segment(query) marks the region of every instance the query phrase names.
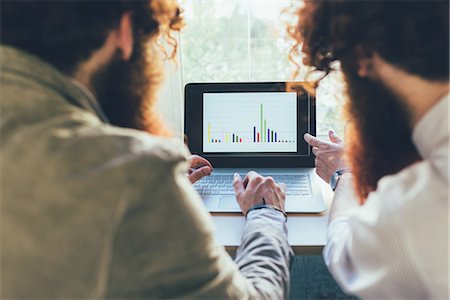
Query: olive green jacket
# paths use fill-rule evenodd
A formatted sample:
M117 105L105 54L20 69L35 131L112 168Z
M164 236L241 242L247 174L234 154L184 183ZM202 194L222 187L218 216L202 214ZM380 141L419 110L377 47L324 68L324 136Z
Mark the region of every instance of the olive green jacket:
M246 224L241 246L235 261L213 239L213 225L208 214L186 176L188 150L178 141L156 137L140 131L115 127L109 124L91 94L49 65L35 57L9 47L0 46L1 68L0 72L1 194L1 268L0 287L2 299L21 298L69 298L73 299L104 298L280 298L288 296L289 267L292 251L287 243L284 224L275 221L269 222L261 215L254 214Z

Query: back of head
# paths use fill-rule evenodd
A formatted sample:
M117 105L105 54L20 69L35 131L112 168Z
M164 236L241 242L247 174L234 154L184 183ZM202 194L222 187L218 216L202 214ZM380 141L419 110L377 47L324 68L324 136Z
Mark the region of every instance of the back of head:
M303 43L303 51L307 56L305 63L312 66L319 70L330 71L332 62L339 60L343 65L351 64L352 58L356 57L356 51L361 49L365 55L376 53L389 63L397 66L408 72L430 80L449 81L449 1L398 1L394 0L376 1L357 0L359 1L337 0L335 1L308 1L302 10L298 26L298 32Z
M171 29L175 29L180 23L180 14L177 4L171 1L156 0L130 1L126 0L106 1L99 0L81 1L57 1L47 0L35 1L13 0L2 0L0 12L1 28L1 44L12 46L35 55L67 73L73 72L77 64L89 58L94 50L101 48L109 32L118 27L122 16L126 13L131 13L135 34L142 38L149 39L155 37L160 33L166 33ZM134 43L142 42L138 40Z
M172 58L175 54L177 44L170 35L171 31L181 29L183 22L180 10L176 1L156 0L109 0L65 1L43 0L38 1L18 0L5 0L1 2L1 44L11 46L34 55L55 67L67 75L74 77L86 61L91 60L97 50L103 48L111 32L118 30L124 17L130 15L133 42L131 57L123 60L120 54L121 49L117 48L116 55L105 65L97 61L95 73L89 77L89 84L105 114L113 125L143 130L159 135L170 135L154 108L156 101L156 93L163 79L161 48L158 44L159 38L168 38L172 47Z
M349 99L346 109L351 122L348 139L348 155L355 177L357 191L363 202L371 190L375 190L379 179L387 175L396 173L413 163L421 159L412 140L412 132L409 109L396 93L378 78L358 75L359 63L363 59L369 60L375 55L381 57L384 61L408 74L430 82L449 82L449 1L382 1L348 0L320 1L305 1L305 5L298 11L299 21L292 33L303 51L303 62L317 70L329 73L339 64L346 80Z

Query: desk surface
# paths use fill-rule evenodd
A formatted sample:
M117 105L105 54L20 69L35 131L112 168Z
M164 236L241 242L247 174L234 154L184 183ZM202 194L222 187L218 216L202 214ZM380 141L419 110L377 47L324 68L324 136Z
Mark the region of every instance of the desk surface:
M319 180L321 183L322 196L326 204L327 210L320 214L289 214L287 223L288 229L288 240L293 249L296 254L321 254L323 247L326 242L326 238L329 208L333 194L329 186L323 180ZM229 213L212 213L212 218L216 228L215 238L219 244L224 245L228 252L233 256L240 243L245 222L245 218L241 214Z

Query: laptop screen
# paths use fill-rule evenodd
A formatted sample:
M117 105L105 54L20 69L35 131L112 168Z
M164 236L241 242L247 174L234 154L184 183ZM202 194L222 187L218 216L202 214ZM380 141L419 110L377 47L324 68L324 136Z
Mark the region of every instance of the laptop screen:
M287 82L271 82L269 83L207 83L187 84L185 90L185 131L190 149L193 153L201 155L210 160L215 166L244 167L309 167L313 166L313 158L311 150L307 143L303 140L303 134L307 132L315 134L315 97L302 88L294 89L287 89Z
M297 94L293 92L252 92L238 93L203 93L203 153L224 153L228 152L239 153L274 153L297 152Z

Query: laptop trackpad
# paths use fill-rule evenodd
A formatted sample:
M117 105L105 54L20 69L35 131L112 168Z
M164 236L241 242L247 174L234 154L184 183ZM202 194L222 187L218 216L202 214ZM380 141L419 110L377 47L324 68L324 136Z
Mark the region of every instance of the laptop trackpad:
M220 199L219 204L219 208L226 209L236 209L240 210L240 208L236 200L235 196L222 196Z

